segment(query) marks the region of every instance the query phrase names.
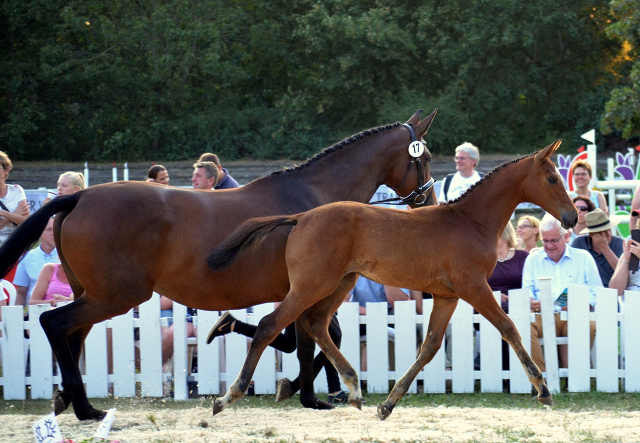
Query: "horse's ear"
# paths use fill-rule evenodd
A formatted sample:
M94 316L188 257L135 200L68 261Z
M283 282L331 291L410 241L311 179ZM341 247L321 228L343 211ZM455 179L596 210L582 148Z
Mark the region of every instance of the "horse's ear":
M425 135L430 127L437 113L438 109L435 109L430 115L421 121L416 125L415 124L414 130L417 136L421 137Z
M563 140L557 140L557 141L551 144L540 151L535 155L535 160L538 162L543 162L547 160L559 147L562 141Z
M413 115L406 123L414 126L418 124L420 120L421 113L423 112L423 109L418 109Z

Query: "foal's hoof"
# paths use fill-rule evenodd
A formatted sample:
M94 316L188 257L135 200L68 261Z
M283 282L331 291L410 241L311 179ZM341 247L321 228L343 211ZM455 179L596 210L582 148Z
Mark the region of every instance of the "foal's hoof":
M275 398L276 402L281 402L291 398L294 394L292 387L291 381L287 378L283 378L277 382Z
M387 403L382 403L378 405L377 413L378 417L382 420L384 420L391 414L393 410L393 406Z
M538 401L542 404L548 406L553 406L553 400L550 392L545 384L543 384L541 389L542 389L538 396Z
M362 410L363 399L362 398L358 399L354 398L349 398L348 401L349 404L355 407L360 410Z
M307 408L315 409L320 410L328 410L333 409L336 407L335 406L327 402L322 401L317 398L314 398L309 400L305 400L301 399L301 402L304 407Z
M213 417L224 410L224 408L220 399L216 398L213 402Z
M56 389L52 397L52 407L54 411L55 415L59 415L66 410L71 402L70 396L64 392Z

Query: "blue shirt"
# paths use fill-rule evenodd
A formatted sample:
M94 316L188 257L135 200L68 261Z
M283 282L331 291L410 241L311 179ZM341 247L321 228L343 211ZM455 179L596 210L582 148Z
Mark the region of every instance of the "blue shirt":
M584 285L590 288L590 305L595 306L595 287L603 287L595 260L587 251L566 246L564 253L558 263L551 260L543 249L538 250L527 257L524 264L522 280L522 288L531 290L533 300L539 300L539 277L552 277L552 292L554 300L571 284ZM558 312L561 308L556 306Z
M385 290L384 285L361 276L358 279L354 288L351 292L352 296L351 301L359 303L360 306L366 307L366 302L388 302ZM405 294L409 295L409 291L402 288L401 289ZM391 309L390 305L388 309Z
M240 186L239 185L236 180L231 177L228 172L226 168L222 168L222 170L225 174L225 177L213 188L216 189L224 189L237 188Z
M41 270L46 263L60 263L56 247L48 254L45 253L40 246L39 246L26 253L19 263L16 272L13 282L16 286L29 287L26 301L27 304Z

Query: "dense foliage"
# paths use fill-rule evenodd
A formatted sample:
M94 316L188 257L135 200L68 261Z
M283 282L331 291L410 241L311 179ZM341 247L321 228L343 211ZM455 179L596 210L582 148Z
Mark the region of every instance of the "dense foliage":
M591 0L522 2L518 0L425 0L418 2L379 0L301 0L258 2L251 0L6 0L0 3L0 146L15 160L172 160L194 158L204 151L213 151L225 158L303 158L363 128L406 119L418 108L440 109L427 141L434 153L448 153L465 139L475 143L485 152L527 152L560 137L571 150L581 133L604 122L607 129L629 137L639 135L638 105L623 113L630 99L638 103L640 75L637 52L639 15L626 19L638 7L625 0L616 0L610 11L609 0Z

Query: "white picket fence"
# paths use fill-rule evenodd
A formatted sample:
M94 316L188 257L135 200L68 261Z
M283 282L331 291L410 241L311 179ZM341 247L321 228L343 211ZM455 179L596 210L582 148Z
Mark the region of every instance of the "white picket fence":
M558 370L554 333L545 334L546 378L553 393L559 391L559 377L569 376L569 391L589 391L593 377L598 391L619 392L620 379L624 380L623 389L628 392L640 392L640 292L627 292L623 312L618 312L618 298L614 289L598 289L596 311L589 313L587 287L569 286L569 368ZM161 325L159 299L155 297L139 307L139 318L134 318L133 311L94 326L86 341L83 378L89 397L108 397L111 382L115 397L135 397L138 383L142 397L163 396L163 384L172 374L161 372ZM414 301L396 302L394 315L387 315L386 303L367 304L367 316L359 316L357 303L344 303L338 313L343 335L341 350L367 384L368 392L389 392L389 383L398 379L414 361L419 344L416 331L419 324L425 332L433 305L431 300L424 300L424 315L416 315ZM530 393L531 386L515 354L510 350L510 371L502 371L501 341L497 330L461 300L452 318L452 370L445 370L445 346L418 375L409 392L417 392L417 381L422 380L425 392L445 393L446 380L451 379L453 393L474 392L475 380L480 380L481 392L502 392L504 379L510 379L510 391L514 393ZM206 335L218 318L218 312L200 311L194 321L200 331L198 338L186 339L186 307L174 303L174 358L173 367L174 399L181 400L188 398L187 381L197 381L199 394L217 394L238 374L246 356L247 338L233 333L206 345ZM60 374L54 375L51 349L37 318L49 306L30 306L29 322L24 322L21 307L2 307L1 340L2 376L0 380L5 400L32 398L50 398L55 385L61 382ZM276 379L296 377L299 369L296 354L282 354L269 347L262 356L254 376L256 394L274 394ZM530 322L534 319L529 309L529 294L524 289L510 292L510 315L519 330L526 347L530 350ZM247 316L244 310L233 311L234 316L254 324L274 309L272 303L255 307L253 315ZM367 372L360 371L360 346L359 326L362 322L367 325ZM543 292L543 315L546 327L554 322L549 282ZM480 323L480 370L474 370L474 323ZM113 375L107 372L107 327L113 331ZM188 374L187 347L197 344L197 373ZM596 344L592 353L589 348L588 320L597 321ZM327 392L324 370L315 381L316 392ZM140 349L140 368L136 371L133 352L136 346ZM389 346L390 336L386 324L394 324L394 346ZM30 375L26 375L26 352L30 352ZM134 330L140 328L140 341L134 343ZM29 339L24 339L24 329L29 331Z

